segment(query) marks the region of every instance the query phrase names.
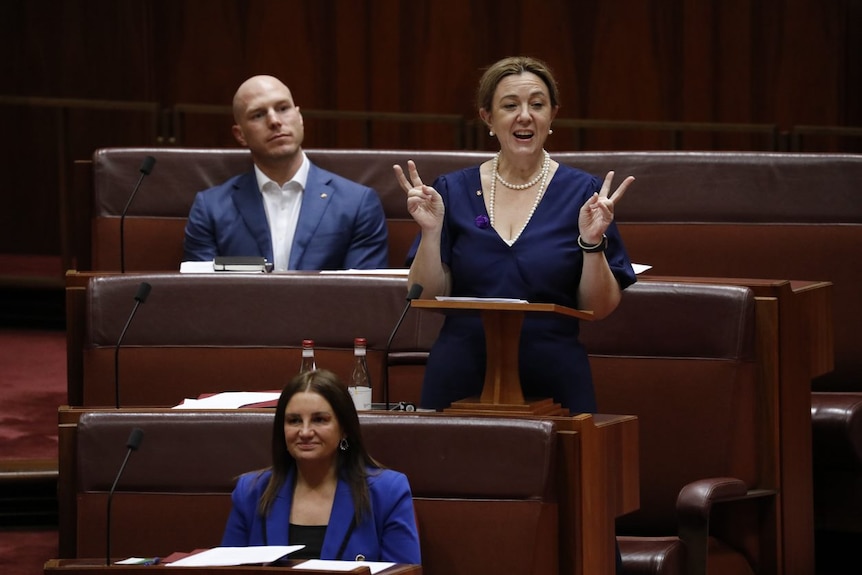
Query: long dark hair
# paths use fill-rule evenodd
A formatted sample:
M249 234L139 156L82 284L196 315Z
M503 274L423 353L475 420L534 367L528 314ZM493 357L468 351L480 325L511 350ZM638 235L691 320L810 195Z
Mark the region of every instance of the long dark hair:
M263 517L268 515L278 493L291 471L297 469L295 460L288 451L284 431L285 409L293 395L300 392L310 392L319 394L330 404L346 438L348 446L346 450L337 449L337 475L349 484L354 502L355 515L358 521L371 510L370 498L367 481L369 467L382 468L367 452L362 439L358 415L349 392L336 374L327 370L316 370L298 374L282 389L277 405L272 430L272 473L266 488L259 502L258 511Z

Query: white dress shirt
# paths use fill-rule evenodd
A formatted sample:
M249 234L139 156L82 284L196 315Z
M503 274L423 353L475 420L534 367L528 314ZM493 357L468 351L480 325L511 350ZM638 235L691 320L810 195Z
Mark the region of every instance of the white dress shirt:
M307 181L310 163L303 151L303 162L294 177L282 186L270 179L255 165L255 172L259 189L263 197L265 210L272 240L273 264L273 271L286 271L289 267L290 255L293 241L301 209L302 197Z

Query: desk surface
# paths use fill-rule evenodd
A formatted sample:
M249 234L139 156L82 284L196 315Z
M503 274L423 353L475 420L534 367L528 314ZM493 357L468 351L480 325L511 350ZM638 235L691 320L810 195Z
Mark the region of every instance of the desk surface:
M44 574L68 573L73 572L77 575L103 575L109 572L117 573L119 571L127 575L151 575L156 571L169 569L171 573L178 575L199 575L203 571L198 567L170 567L163 565L117 565L105 566L103 560L91 559L51 559L44 564ZM206 572L221 572L231 575L262 575L266 573L290 573L312 575L370 575L370 570L366 567L361 567L348 571L313 570L299 569L291 565L281 566L255 566L246 565L226 567L207 567ZM398 564L381 571L379 575L422 575L422 567L418 565L406 565ZM302 562L296 561L294 565Z

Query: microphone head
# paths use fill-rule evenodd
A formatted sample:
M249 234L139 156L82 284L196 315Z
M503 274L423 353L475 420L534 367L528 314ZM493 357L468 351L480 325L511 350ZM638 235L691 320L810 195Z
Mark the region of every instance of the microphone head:
M417 283L415 283L410 286L406 299L409 301L410 300L416 299L420 297L423 290L423 286Z
M145 302L151 290L151 285L146 282L142 282L139 286L134 299L141 303Z
M145 175L149 175L151 172L156 162L155 158L152 156L146 156L142 162L140 169L140 172Z
M131 432L127 442L127 448L134 451L138 449L142 440L143 434L143 429L135 427Z

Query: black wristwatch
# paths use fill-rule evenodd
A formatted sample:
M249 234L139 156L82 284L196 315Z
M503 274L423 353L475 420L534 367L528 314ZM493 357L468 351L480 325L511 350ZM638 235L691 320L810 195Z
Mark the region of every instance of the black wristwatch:
M600 242L596 244L588 244L584 243L580 235L578 236L577 243L584 253L592 253L603 252L606 250L608 242L607 237L604 233Z

